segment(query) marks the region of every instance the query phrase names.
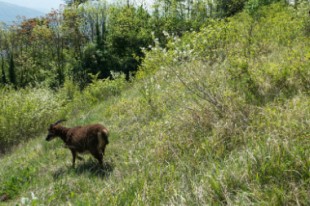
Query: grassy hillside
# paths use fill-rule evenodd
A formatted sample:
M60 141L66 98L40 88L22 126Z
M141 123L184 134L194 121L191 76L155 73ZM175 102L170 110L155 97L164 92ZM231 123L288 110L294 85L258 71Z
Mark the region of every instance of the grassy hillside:
M211 21L199 32L191 32L180 38L171 36L168 49L162 49L158 45L146 53L146 57L135 79L131 82L126 82L123 76L115 77L115 81L105 81L95 80L82 94L68 79L63 89L56 94L47 90L43 92L56 104L49 103L47 107L57 109L43 113L36 122L41 125L35 130L43 134L32 133L37 137L15 147L0 159L0 197L6 200L0 204L49 205L69 204L78 205L309 205L310 195L310 129L309 66L310 43L307 31L309 26L305 7L295 9L278 4L263 8L254 15L246 11L224 21ZM104 166L100 169L92 157L85 155L85 160L77 163L76 169L71 168L71 155L60 140L45 142L45 133L41 130L62 116L70 120L63 124L70 126L92 123L101 123L107 126L111 132L110 143L107 147ZM29 105L42 103L29 100ZM2 118L2 128L8 122ZM12 125L20 126L13 118ZM31 109L25 111L37 111Z

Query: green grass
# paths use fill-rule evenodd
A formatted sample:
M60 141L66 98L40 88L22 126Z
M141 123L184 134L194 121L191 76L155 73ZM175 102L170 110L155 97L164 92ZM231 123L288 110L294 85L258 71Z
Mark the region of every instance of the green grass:
M98 122L107 126L111 130L110 143L107 148L104 168L98 167L96 161L89 155L84 156L85 160L78 162L75 169L71 168L71 155L69 150L63 147L60 139L45 143L45 134L24 144L15 147L11 153L1 157L0 178L1 182L0 193L9 195L9 201L4 203L10 205L21 204L22 199L34 205L53 205L62 204L85 205L158 205L162 204L181 205L229 204L233 205L268 204L274 205L293 204L307 205L309 200L309 168L310 164L309 153L309 97L305 95L298 95L281 103L272 103L253 111L249 117L253 121L243 130L233 127L225 120L219 120L215 117L202 114L201 108L190 97L194 97L176 77L169 77L170 83L162 77L172 70L168 69L151 78L135 83L121 94L91 108L88 112L82 113L75 119L71 119L64 125L71 126ZM154 91L146 97L142 90L147 88ZM188 68L191 64L182 68Z
M156 48L148 53L135 80L130 83L119 80L115 82L96 81L82 93L77 92L73 85L68 80L58 96L69 97L64 108L55 118L64 115L70 119L64 125L71 126L93 123L103 123L110 131L110 143L107 147L104 166L99 168L96 162L89 154L84 156L84 161L78 161L75 168L71 168L71 152L64 147L60 139L45 142L45 132L35 138L16 146L0 159L0 195L7 195L10 199L0 204L7 205L27 204L32 205L309 205L310 195L310 109L308 65L305 57L310 47L301 32L295 32L301 27L292 28L292 33L282 33L279 42L268 36L262 37L266 20L275 31L283 32L281 24L277 24L277 19L284 15L296 15L291 10L277 5L271 5L273 19L268 16L255 24L256 36L232 39L225 45L216 45L220 49L212 51L212 55L206 56L204 50L198 45L193 45L191 56L185 57L189 51L181 47L199 40L208 34L208 30L220 31L224 23L215 24L198 33L192 33L180 40L172 41L170 50L166 51ZM248 29L249 17L245 12L229 20L228 28L234 29L224 31L232 37L238 36L238 28ZM247 52L248 38L253 38L251 56ZM218 35L211 34L208 40L217 42ZM289 26L297 18L287 18ZM299 51L288 58L289 51ZM300 47L307 48L299 52ZM179 57L180 61L173 61ZM57 120L50 117L51 121Z

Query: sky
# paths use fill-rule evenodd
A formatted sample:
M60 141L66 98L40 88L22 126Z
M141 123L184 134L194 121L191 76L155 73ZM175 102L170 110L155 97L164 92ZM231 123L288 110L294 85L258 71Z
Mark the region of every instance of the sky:
M37 10L46 13L51 11L51 9L59 9L59 5L64 4L65 1L63 0L0 0L0 1L9 3ZM148 4L150 4L154 1L152 0L131 0L131 2L137 2L135 3L145 2ZM112 3L115 0L111 0ZM124 1L126 0L122 0Z
M0 0L0 1L9 3L21 6L38 10L42 12L47 12L51 11L52 8L57 9L58 9L60 4L64 4L64 1L62 0Z

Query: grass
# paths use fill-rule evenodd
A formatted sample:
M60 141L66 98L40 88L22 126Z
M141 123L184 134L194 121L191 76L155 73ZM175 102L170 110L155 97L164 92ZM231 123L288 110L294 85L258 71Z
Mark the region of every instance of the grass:
M105 204L110 205L185 205L224 204L235 205L270 204L274 205L291 204L307 205L309 198L309 132L309 96L300 94L279 104L275 102L262 107L250 115L251 122L245 130L236 130L228 124L211 116L201 114L201 108L189 97L194 97L177 77L169 78L172 83L167 83L163 78L167 72L174 72L169 69L159 72L151 79L135 83L119 96L111 98L93 107L86 113L81 113L76 119L72 119L65 125L70 126L98 122L107 126L111 130L110 143L107 148L104 168L97 167L95 160L89 155L84 156L85 161L79 161L75 169L71 168L71 155L69 150L63 147L61 141L45 142L43 133L40 137L18 146L9 154L2 157L0 172L1 182L0 193L9 195L9 200L3 204L15 204L28 203L34 205L54 205L58 204L91 205ZM142 91L147 88L154 91L146 96ZM188 69L189 65L183 67Z
M49 142L44 141L45 133L15 147L0 159L0 197L5 195L9 198L2 205L178 205L310 205L310 146L309 138L310 100L308 90L307 65L302 52L288 58L288 51L294 51L302 45L308 48L303 38L293 38L290 33L281 35L281 42L276 42L267 49L265 44L252 45L252 57L242 55L238 49L244 48L244 38L239 42L232 41L236 48L229 44L203 59L198 59L197 55L205 56L202 48L194 48L190 56L185 58L187 51L173 51L179 49L177 42L166 52L156 48L148 53L136 80L130 83L117 81L110 85L108 81L95 82L83 93L76 92L68 81L60 94L71 98L67 106L69 121L63 124L70 126L93 123L103 123L111 132L103 167L98 167L95 160L89 155L84 156L84 161L78 161L75 169L71 168L71 155L69 150L63 147L60 139ZM244 12L230 20L235 29L246 24L249 17ZM180 41L184 45L208 34L208 29L214 30L214 25L198 34L190 34ZM273 4L274 16L293 15L290 10L285 12ZM286 50L282 49L285 35L291 36L290 48ZM180 62L173 61L177 52L182 54ZM292 65L291 70L283 70L283 65ZM263 27L256 21L257 32ZM268 42L272 37L262 39ZM295 22L297 18L287 18ZM225 50L233 47L233 52ZM276 27L276 18L272 18ZM207 38L219 38L211 35ZM222 31L219 27L214 31Z
M47 89L28 89L22 89L17 91L11 88L0 88L1 97L0 104L0 141L1 145L0 148L0 152L4 152L6 150L12 145L22 142L35 137L42 132L45 125L48 125L50 120L53 116L61 114L61 109L63 102L51 91Z

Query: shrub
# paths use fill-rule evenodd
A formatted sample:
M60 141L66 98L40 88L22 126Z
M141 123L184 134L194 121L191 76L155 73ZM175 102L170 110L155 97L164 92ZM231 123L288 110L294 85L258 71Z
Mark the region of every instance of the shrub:
M92 76L92 82L83 92L83 98L85 98L91 101L91 102L96 103L100 101L107 100L109 97L116 96L120 95L122 90L124 89L127 84L125 74L121 73L113 73L112 71L112 79L108 78L107 79L99 80L97 79L96 75Z
M62 105L63 101L56 98L52 91L45 89L21 89L17 91L10 88L2 88L0 91L1 95L0 104L0 140L1 146L0 150L3 151L8 145L15 144L28 139L34 137L39 134L45 129L52 119L60 115L62 109Z

